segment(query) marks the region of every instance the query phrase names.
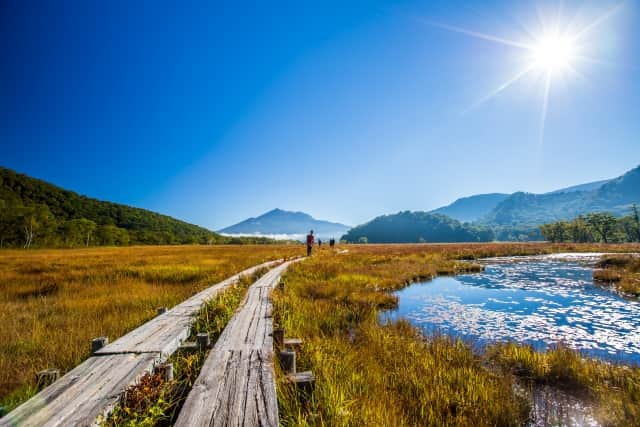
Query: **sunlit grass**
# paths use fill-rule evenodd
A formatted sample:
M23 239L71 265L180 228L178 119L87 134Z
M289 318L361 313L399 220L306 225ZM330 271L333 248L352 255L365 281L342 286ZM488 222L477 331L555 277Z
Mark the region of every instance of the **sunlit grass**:
M35 394L35 372L49 368L59 368L65 373L90 355L90 339L97 336L108 336L112 341L155 316L158 307L172 307L201 290L248 267L271 259L301 254L303 250L300 246L181 246L113 248L94 248L78 250L0 250L0 367L0 405L10 409Z
M506 368L509 357L497 358L498 348L491 354L474 352L467 344L442 336L426 337L405 321L389 324L379 324L379 310L395 306L396 298L387 291L398 289L415 280L448 274L479 270L479 266L457 260L492 256L527 255L560 251L603 250L603 246L529 244L480 244L476 245L427 245L347 246L348 253L323 252L312 259L290 267L285 276L285 291L274 291L274 319L286 329L288 336L304 338L304 343L298 356L298 370L312 370L317 380L312 395L304 395L290 386L282 374L277 375L281 424L293 426L317 425L338 426L365 425L522 425L529 416L529 400L514 391L523 373ZM583 390L582 384L592 380L587 390L599 390L590 394L599 405L610 397L618 399L613 415L599 413L604 421L622 424L631 420L638 407L633 385L618 393L613 390L617 386L609 381L615 377L623 382L622 368L603 375L610 365L595 361L585 361L575 352L564 349L546 355L528 352L526 347L513 346L529 360L527 369L550 385L560 385L572 391ZM629 246L608 246L606 250L630 250Z
M615 288L623 293L637 297L640 297L640 257L625 255L609 255L603 257L597 266L598 270L594 270L593 277L598 282L611 285Z

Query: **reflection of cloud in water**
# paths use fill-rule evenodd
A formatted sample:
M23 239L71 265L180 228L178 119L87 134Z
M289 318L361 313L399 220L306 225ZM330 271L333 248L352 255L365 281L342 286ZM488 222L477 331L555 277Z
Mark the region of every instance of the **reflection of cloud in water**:
M544 347L562 341L571 348L583 350L593 355L640 363L640 302L625 300L617 295L593 285L590 269L580 264L538 259L527 262L488 264L485 272L477 274L438 278L423 285L415 285L399 292L400 304L398 311L389 313L390 317L403 316L428 330L435 330L465 336L483 341L499 341L514 340Z

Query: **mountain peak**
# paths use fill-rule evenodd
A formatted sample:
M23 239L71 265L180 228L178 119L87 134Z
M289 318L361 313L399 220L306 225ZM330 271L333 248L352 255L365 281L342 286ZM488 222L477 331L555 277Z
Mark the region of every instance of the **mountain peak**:
M312 229L319 238L324 238L333 237L338 238L347 231L350 227L343 224L320 220L315 219L310 215L306 213L297 211L289 211L278 208L275 208L255 218L250 218L233 225L220 230L221 233L241 235L251 235L282 236L288 238L299 239Z

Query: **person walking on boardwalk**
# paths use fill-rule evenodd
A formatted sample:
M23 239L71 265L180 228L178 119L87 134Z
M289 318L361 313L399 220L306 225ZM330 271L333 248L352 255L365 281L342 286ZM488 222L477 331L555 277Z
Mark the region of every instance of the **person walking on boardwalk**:
M307 252L307 256L310 256L312 252L312 250L314 243L314 239L313 230L310 230L309 234L306 237Z

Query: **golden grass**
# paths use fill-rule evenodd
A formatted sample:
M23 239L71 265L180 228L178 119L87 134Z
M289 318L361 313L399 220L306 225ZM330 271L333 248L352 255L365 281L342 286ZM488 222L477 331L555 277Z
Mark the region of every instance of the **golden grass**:
M466 344L443 337L425 337L406 322L382 325L378 321L379 310L393 306L397 301L388 291L400 288L414 280L478 269L473 264L461 263L458 259L571 251L604 251L601 245L495 244L468 245L393 245L339 246L339 250L347 248L349 253L321 251L310 260L291 266L285 276L285 291L274 291L274 319L287 330L287 335L305 339L304 345L298 355L299 370L312 370L316 377L315 389L311 395L296 392L279 373L278 378L281 424L295 426L318 425L336 426L369 425L399 426L406 425L520 425L528 417L528 402L514 393L514 383L518 378L508 370L491 368L492 362L486 354L474 354ZM582 382L588 378L596 384L590 387L604 390L596 398L605 399L606 391L616 386L606 382L621 372L615 371L610 375L596 375L598 366L606 371L608 365L601 362L585 362L589 368L575 369L583 374L563 373L561 362L549 371L540 370L550 384L571 380ZM632 409L616 412L616 420L632 420L638 405L633 388L623 392L618 409L627 405ZM552 354L531 364L533 368L539 369L557 358ZM557 361L570 360L576 368L582 359L572 351ZM607 251L638 250L638 246L606 246Z
M35 393L35 372L52 367L67 371L89 356L91 338L106 335L112 340L135 328L156 315L157 308L163 306L171 307L199 291L250 266L269 260L303 253L303 246L175 246L112 248L93 248L77 250L0 250L0 367L0 405L11 409Z
M625 255L607 255L602 258L593 274L594 280L606 284L611 285L624 294L640 297L640 257Z
M582 357L576 352L560 345L545 352L537 352L530 347L511 343L507 344L497 344L488 348L487 357L503 368L519 377L538 384L549 384L596 403L596 415L603 425L628 425L640 419L640 369L607 363Z

